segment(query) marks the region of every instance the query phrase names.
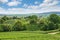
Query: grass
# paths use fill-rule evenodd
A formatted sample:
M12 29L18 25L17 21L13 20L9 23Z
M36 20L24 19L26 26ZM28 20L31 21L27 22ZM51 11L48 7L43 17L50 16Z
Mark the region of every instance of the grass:
M35 31L37 32L33 32L29 31L31 32L27 31L22 31L24 32L20 31L22 32L0 32L0 40L60 40L60 34L56 34L52 35L53 34L47 34L43 32Z

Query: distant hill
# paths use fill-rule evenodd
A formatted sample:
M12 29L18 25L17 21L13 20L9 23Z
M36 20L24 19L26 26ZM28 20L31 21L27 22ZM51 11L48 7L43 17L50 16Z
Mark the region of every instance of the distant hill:
M5 16L3 15L10 16L21 16L19 17L26 16L34 15L41 16L49 16L51 14L55 14L60 15L60 12L47 12L43 13L35 13L23 14L0 14L0 16Z

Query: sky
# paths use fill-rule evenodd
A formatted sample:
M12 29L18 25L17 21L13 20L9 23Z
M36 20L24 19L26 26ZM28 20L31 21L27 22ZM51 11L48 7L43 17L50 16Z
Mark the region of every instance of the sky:
M60 0L0 0L0 14L25 14L34 13L38 13L51 12L60 12Z

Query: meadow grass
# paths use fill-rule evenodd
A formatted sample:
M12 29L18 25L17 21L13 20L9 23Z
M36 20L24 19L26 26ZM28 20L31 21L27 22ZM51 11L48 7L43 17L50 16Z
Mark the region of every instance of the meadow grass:
M20 31L16 32L0 32L0 40L60 40L60 34L49 34L42 32L44 33L42 33L38 31L33 31L35 32L31 31L24 31L18 32Z

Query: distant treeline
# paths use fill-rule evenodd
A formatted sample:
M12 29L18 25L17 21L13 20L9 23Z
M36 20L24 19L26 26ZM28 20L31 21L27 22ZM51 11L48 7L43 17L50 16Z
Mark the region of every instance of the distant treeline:
M47 17L41 17L43 16L39 17L35 15L30 16L26 17L19 17L15 16L11 17L4 16L1 18L0 19L0 32L15 31L43 31L56 30L56 29L60 30L60 16L59 16L56 14L51 14Z

